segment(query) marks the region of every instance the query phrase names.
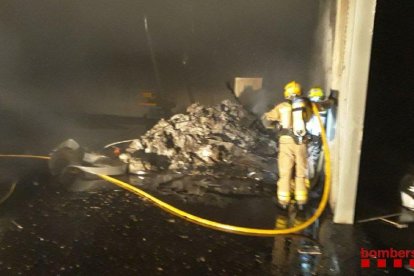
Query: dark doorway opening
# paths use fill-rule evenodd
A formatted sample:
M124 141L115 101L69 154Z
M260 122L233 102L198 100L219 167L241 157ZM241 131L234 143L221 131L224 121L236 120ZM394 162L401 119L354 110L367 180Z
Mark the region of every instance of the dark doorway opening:
M395 2L383 0L378 0L374 30L367 102L366 110L357 202L357 217L364 217L368 214L381 214L397 211L400 207L399 182L414 161L414 109L413 76L414 54L412 50L414 29L411 16L414 10L414 3L408 0Z

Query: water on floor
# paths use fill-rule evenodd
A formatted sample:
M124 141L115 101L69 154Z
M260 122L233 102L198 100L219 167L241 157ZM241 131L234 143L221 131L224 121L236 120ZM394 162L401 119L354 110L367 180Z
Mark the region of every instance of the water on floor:
M11 197L0 206L0 272L5 275L110 275L317 275L376 275L384 273L395 273L390 269L360 269L360 248L375 248L377 236L373 224L349 225L333 225L329 210L309 228L295 235L284 235L271 238L244 236L216 231L192 224L162 211L147 201L101 180L79 178L69 189L50 176L45 160L26 160L0 159L3 183L18 182ZM121 178L181 209L211 220L248 227L267 228L296 226L310 217L318 202L315 198L305 212L282 211L276 207L273 201L275 187L271 184L224 177L154 174L145 176L125 176ZM111 139L126 139L132 128L101 128L78 125L66 127L66 132L70 132L92 147L106 144ZM41 154L43 149L32 143L33 135L29 138L19 137L21 144L15 147L16 153L34 153ZM62 135L59 131L44 138L42 145L47 145L49 140L51 150ZM383 229L390 227L383 240L397 231L390 226L382 225ZM14 137L4 134L3 144L12 143ZM43 134L39 133L35 139L40 139Z

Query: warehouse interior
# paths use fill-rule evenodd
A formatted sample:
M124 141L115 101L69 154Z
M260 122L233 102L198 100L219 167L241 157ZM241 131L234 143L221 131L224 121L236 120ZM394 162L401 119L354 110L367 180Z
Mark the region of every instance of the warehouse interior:
M412 218L412 212L401 207L399 187L402 177L413 172L412 121L411 108L414 98L410 92L413 56L408 45L412 42L412 25L409 20L413 4L406 0L397 5L385 0L303 1L299 0L231 1L108 1L43 1L32 2L2 0L0 4L0 90L1 154L48 155L60 142L72 138L89 151L96 151L113 142L134 139L157 141L163 131L162 118L184 133L211 130L205 128L211 118L223 118L233 126L226 135L239 139L236 145L244 150L256 141L262 142L258 150L232 151L235 165L220 172L195 169L180 176L162 173L145 176L125 176L121 178L174 205L206 218L231 224L261 228L294 227L307 220L317 208L319 201L315 199L304 214L286 215L274 206L276 156L271 134L262 134L255 122L261 115L283 99L283 86L292 79L300 83L305 91L314 86L321 86L337 103L328 116L327 134L332 170L329 204L321 218L300 233L269 238L239 236L197 226L165 213L134 195L101 180L77 179L68 190L57 177L51 177L47 163L41 160L0 159L2 192L7 198L0 206L0 272L16 274L116 274L173 275L194 274L209 275L248 274L277 275L289 273L341 275L361 271L359 249L363 248L380 249L385 248L412 249ZM236 78L255 78L261 80L259 88L237 99L232 93ZM383 221L358 222L365 219L395 213L404 215L394 221L408 225L403 230ZM408 265L402 269L370 267L363 273L398 273L411 269ZM184 166L181 158L193 150L181 148L173 161ZM187 122L188 117L203 121L204 125L192 121L181 130L178 125ZM222 137L214 141L224 144L227 140ZM247 120L250 127L248 131L243 127Z

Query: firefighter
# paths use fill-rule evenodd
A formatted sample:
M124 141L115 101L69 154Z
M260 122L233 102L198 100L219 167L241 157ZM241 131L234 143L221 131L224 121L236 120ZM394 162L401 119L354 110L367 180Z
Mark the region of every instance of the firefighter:
M322 144L321 133L321 126L318 119L316 115L312 115L310 119L306 126L310 139L309 138L308 157L308 178L313 178L313 187L318 182L317 171L318 168L322 169L323 159L323 155L321 155ZM309 90L308 94L308 98L311 103L315 104L319 111L319 116L321 119L322 126L325 127L327 123L328 111L334 107L337 103L335 95L333 90L327 99L323 90L319 87L314 87Z
M313 115L307 123L306 128L309 136L308 151L308 178L311 179L315 177L318 164L320 157L322 144L321 135L321 130L319 122L317 116ZM327 110L329 107L328 101L325 101L325 95L322 89L318 87L314 87L309 90L308 97L311 103L315 103L319 111L319 115L321 119L323 127L326 125L327 114Z
M295 199L300 209L306 204L308 197L308 193L306 185L307 165L307 147L305 142L306 132L305 124L310 116L310 108L305 99L301 97L301 87L299 83L292 81L285 85L284 93L285 101L279 104L270 111L263 115L264 119L271 121L277 121L279 126L278 137L279 150L278 157L278 165L279 179L277 183L277 199L279 204L282 208L286 209L290 202L291 198L291 187L293 191Z

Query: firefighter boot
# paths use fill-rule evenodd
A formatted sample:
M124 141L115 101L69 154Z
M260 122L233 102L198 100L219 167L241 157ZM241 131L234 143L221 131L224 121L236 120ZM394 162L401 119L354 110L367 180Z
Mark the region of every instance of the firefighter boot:
M299 210L303 210L304 205L307 203L308 199L308 194L306 186L305 178L303 177L296 177L295 180L295 185L296 183L295 190L295 199L297 203Z
M288 205L289 205L291 198L290 186L288 183L287 185L283 182L286 182L282 179L280 179L278 183L277 199L277 203L278 207L282 208L283 210L287 210Z

